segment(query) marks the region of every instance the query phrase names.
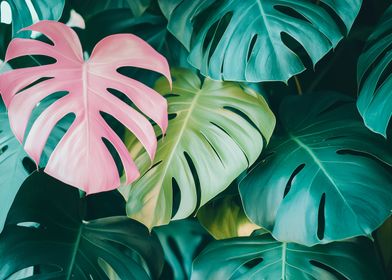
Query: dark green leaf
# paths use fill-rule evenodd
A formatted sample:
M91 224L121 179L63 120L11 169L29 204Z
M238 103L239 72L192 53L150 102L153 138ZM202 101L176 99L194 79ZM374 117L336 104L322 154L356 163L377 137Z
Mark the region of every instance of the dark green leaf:
M66 185L42 173L34 173L24 183L17 196L6 221L6 226L0 237L0 278L5 279L17 271L33 266L38 275L31 279L109 279L105 271L113 271L122 279L141 279L158 278L163 265L163 256L161 247L157 238L149 233L147 228L135 221L129 219L125 216L114 216L101 218L93 220L85 220L86 205L88 198L80 199L78 189Z
M166 263L160 279L165 280L171 279L176 280L189 279L190 277L192 263L195 258L213 238L204 230L196 220L192 219L188 219L184 220L174 221L167 225L154 228L154 232L156 232L164 250Z
M339 279L366 280L380 280L384 279L373 244L368 239L364 238L311 247L304 246L292 243L283 243L276 241L268 234L217 241L209 245L196 259L193 266L192 280L235 279L258 279L311 280L335 280Z
M150 5L151 0L82 0L84 1L76 0L71 1L72 6L76 11L82 15L85 20L89 19L93 16L100 13L105 11L117 9L126 8L128 13L128 17L131 18L134 16L139 16L143 14L147 9Z

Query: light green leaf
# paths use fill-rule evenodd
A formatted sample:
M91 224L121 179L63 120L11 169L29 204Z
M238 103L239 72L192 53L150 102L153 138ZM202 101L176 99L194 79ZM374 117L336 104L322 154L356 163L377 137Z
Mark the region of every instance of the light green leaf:
M202 74L213 79L256 82L263 81L286 81L291 77L305 70L303 62L304 57L295 50L295 46L281 37L288 35L304 48L314 65L342 39L343 35L339 28L340 20L345 29L344 33L348 33L361 7L362 0L321 0L322 5L317 5L313 0L236 0L231 1L223 0L204 1L184 0L159 0L162 11L169 20L168 28L190 51L189 62L200 70Z
M214 199L207 204L200 208L197 214L197 217L200 222L215 239L224 239L243 236L250 236L254 230L259 229L260 227L251 222L247 217L244 212L240 198L238 194L230 194L228 195Z
M330 92L321 93L289 98L282 103L279 113L282 130L280 135L272 141L261 160L240 183L240 191L246 214L253 222L270 231L275 238L281 241L298 243L310 246L319 243L325 243L361 235L369 235L390 216L392 204L392 175L390 168L392 161L392 153L389 144L380 136L370 132L362 123L351 98Z
M237 176L254 162L269 139L275 126L275 118L262 96L235 83L213 81L206 78L203 83L198 76L189 70L179 69L172 71L173 83L173 91L163 79L158 81L155 89L168 99L169 124L167 134L159 140L157 152L152 167L148 156L136 139L129 135L125 142L133 155L137 164L143 172L141 178L130 187L127 206L127 212L129 216L145 224L150 228L157 225L167 224L171 218L180 219L187 217L227 187ZM173 212L173 187L175 194L180 195L178 210Z
M386 279L381 270L373 245L370 240L364 238L332 243L327 245L318 245L311 248L293 243L283 243L276 241L268 234L261 234L252 236L218 241L211 244L197 257L193 265L192 280L235 279L258 279L273 280L277 279L288 280L335 280L339 279L366 280L379 280Z
M357 77L360 93L357 103L358 110L362 116L367 127L373 131L386 137L388 125L392 116L392 73L391 69L392 61L392 4L385 13L375 30L368 39L364 52L360 57L358 63L358 70Z

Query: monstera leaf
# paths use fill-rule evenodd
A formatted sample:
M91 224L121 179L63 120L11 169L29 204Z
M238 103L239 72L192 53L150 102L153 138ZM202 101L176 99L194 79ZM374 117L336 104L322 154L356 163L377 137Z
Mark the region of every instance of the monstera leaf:
M197 75L187 70L172 70L174 80L172 93L167 83L162 79L157 83L156 90L168 99L169 107L169 126L166 136L161 138L158 144L157 153L152 166L149 157L135 141L133 137L128 137L128 146L132 154L136 156L136 164L143 170L147 170L129 191L127 210L128 215L150 227L168 223L174 213L174 219L181 219L189 216L197 209L223 190L244 170L255 161L264 146L271 136L275 123L275 119L266 102L260 95L237 84L214 81L207 79L202 83ZM180 195L178 209L173 208L173 188L175 194Z
M189 279L191 273L192 263L195 258L213 238L204 230L196 220L192 219L183 219L185 220L174 221L167 225L154 228L154 231L157 235L163 248L165 255L165 265L162 273L160 279L165 280L169 279L176 280Z
M0 274L2 279L6 279L18 271L31 267L38 273L33 279L109 279L105 272L109 266L121 279L144 279L157 278L163 266L163 252L158 240L155 235L151 235L143 225L124 216L108 216L90 220L84 218L90 210L91 204L90 198L80 199L78 190L70 187L42 173L35 173L24 183L17 196L8 216L5 229L0 236ZM105 200L117 204L119 200L106 196Z
M153 128L146 117L108 91L108 89L118 90L130 99L142 112L153 120L165 132L167 125L167 104L163 97L143 84L118 73L117 68L128 66L137 67L162 73L170 81L170 75L166 59L141 39L131 34L120 34L107 37L97 44L89 60L85 62L80 44L73 30L61 23L46 21L41 21L27 29L44 33L54 45L36 40L15 38L10 44L7 51L6 60L26 55L44 55L56 59L56 63L13 70L0 75L0 92L9 111L9 117L12 129L19 141L25 140L24 148L37 164L44 146L54 125L67 115L73 114L76 118L49 158L45 172L69 184L80 188L89 193L93 193L117 188L120 182L116 165L103 139L107 140L117 151L125 171L127 184L138 178L139 173L125 146L117 135L104 120L101 112L109 114L126 126L142 143L151 158L154 158L157 142ZM69 93L60 98L45 110L36 120L26 138L26 127L33 108L44 98L60 91L65 91Z
M391 70L392 60L392 4L384 15L379 24L374 32L368 39L366 51L359 57L357 79L360 86L360 94L357 103L358 110L362 116L367 127L373 131L386 137L388 125L392 115L392 74Z
M343 36L338 25L338 20L343 22L347 33L350 29L361 6L362 0L321 0L322 5L318 5L310 0L223 0L205 1L183 0L159 0L160 5L163 12L169 20L168 28L190 51L189 62L200 70L203 75L219 80L231 80L255 82L260 81L286 81L292 76L305 70L302 57L293 51L293 44L288 43L287 37L304 48L314 66L329 50L336 46Z
M86 0L82 1L78 0L71 0L72 6L76 11L82 15L85 20L89 19L93 16L100 13L105 11L118 9L125 8L128 10L128 17L130 18L134 16L139 16L143 14L147 9L150 6L151 0L98 0L100 1L92 0Z
M209 245L196 259L193 266L192 280L227 279L284 279L289 280L306 279L310 280L323 279L327 280L340 279L373 280L386 279L380 268L373 244L366 238L310 247L291 243L282 243L275 240L268 234L261 234L250 237L246 237L217 241Z
M9 126L7 113L4 106L1 101L0 106L0 183L0 199L1 203L0 212L0 233L3 228L6 217L15 196L23 182L30 173L30 171L27 164L29 159L22 146L14 136Z
M261 160L240 183L240 192L247 216L255 223L269 230L276 239L283 241L311 245L339 240L360 235L369 235L391 214L392 200L392 175L390 168L392 157L390 146L381 136L371 133L362 123L350 98L338 94L325 92L314 95L307 95L303 97L290 98L282 103L279 114L283 129L281 135L273 141Z
M62 14L65 2L64 0L36 0L30 1L30 6L27 0L5 0L9 5L11 9L12 17L12 32L14 37L20 29L30 26L37 20L59 20ZM33 18L37 15L37 19Z

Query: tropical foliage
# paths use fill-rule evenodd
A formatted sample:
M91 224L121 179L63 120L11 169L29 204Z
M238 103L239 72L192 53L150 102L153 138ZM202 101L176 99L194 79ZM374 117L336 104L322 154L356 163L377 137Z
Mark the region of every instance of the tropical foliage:
M70 0L6 0L1 3L0 46L0 279L114 279L322 279L379 280L392 278L392 154L391 131L392 105L392 4L382 0L137 0L133 1L115 0L84 1Z

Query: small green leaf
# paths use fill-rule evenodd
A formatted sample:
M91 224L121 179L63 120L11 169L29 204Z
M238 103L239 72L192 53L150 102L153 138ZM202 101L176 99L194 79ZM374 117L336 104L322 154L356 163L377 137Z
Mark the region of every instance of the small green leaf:
M309 246L348 238L360 235L369 235L391 215L392 199L392 174L390 170L392 163L392 153L389 144L380 136L370 132L362 123L351 98L329 92L288 98L281 104L279 113L282 132L273 140L260 161L240 183L240 191L246 214L253 222L270 231L275 238L281 241L299 243Z
M243 236L247 236L251 235L253 231L260 228L260 227L251 222L245 214L240 198L238 194L231 194L214 199L207 204L200 208L197 214L197 217L200 222L209 232L216 239L224 239Z

